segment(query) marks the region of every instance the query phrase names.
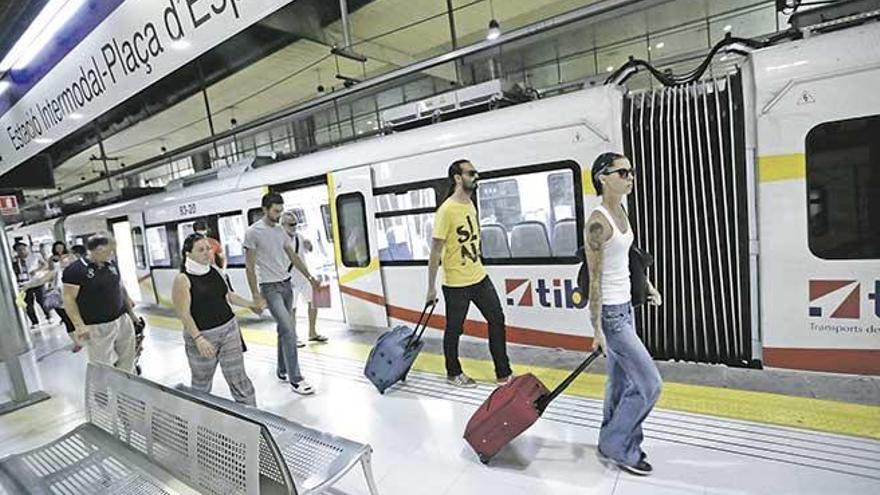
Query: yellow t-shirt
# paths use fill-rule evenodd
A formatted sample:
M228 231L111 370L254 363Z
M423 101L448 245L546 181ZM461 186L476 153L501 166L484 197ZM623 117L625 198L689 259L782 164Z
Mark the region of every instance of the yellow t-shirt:
M480 256L480 232L476 209L472 203L461 203L449 198L436 210L433 234L433 238L445 241L442 262L445 277L444 285L451 287L463 287L478 283L486 276L486 272L482 264Z

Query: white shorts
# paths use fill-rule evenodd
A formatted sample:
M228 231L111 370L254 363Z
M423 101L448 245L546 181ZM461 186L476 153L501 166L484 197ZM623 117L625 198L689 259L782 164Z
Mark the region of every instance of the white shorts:
M303 300L306 305L313 303L313 290L311 284L298 272L291 275L291 284L293 292L293 308L295 309L299 307L299 301Z

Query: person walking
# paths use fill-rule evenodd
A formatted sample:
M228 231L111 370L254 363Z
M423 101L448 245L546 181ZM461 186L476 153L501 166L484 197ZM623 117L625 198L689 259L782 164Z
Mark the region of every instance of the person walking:
M252 406L256 406L255 389L245 370L239 326L230 304L251 308L258 315L264 308L230 291L225 279L214 263L212 245L204 235L194 232L185 239L182 250L183 265L173 284L173 296L175 312L183 323L186 354L191 373L191 387L198 391L210 393L215 373L218 363L235 401Z
M475 304L487 321L489 345L498 384L507 384L513 375L506 349L505 317L496 290L483 265L480 256L480 235L479 222L472 197L478 186L478 172L470 160L462 159L452 163L448 169L449 189L446 199L436 211L428 274L428 286L426 302L431 305L436 299L436 277L441 259L444 272L444 282L442 287L446 308L446 325L443 341L444 353L448 383L456 387L471 388L476 387L477 383L463 372L459 358L458 349L465 319L471 302Z
M327 337L316 332L317 308L314 303L314 291L312 287L302 274L290 264L291 281L294 294L292 307L291 318L296 319L296 311L301 300L307 304L309 326L308 341L323 343L328 341ZM282 215L281 224L290 237L296 253L301 259L305 260L305 254L313 250L313 244L298 231L299 225L297 215L292 211L287 211ZM305 346L305 342L298 341L297 346L301 348Z
M122 283L118 267L113 260L115 255L115 241L109 233L99 232L90 237L86 242L87 256L69 265L64 271L62 277L64 297L64 306L75 328L74 337L86 346L89 362L109 365L130 373L134 371L136 356L134 322L139 320L133 310L133 304Z
M269 193L263 196L261 203L264 215L247 229L243 245L246 251L245 259L247 280L254 301L260 307L267 307L277 325L278 343L282 350L277 370L277 375L279 379L288 381L294 392L303 395L312 395L315 389L303 378L299 367L296 341L295 320L291 318L293 295L290 272L288 268L291 264L304 275L313 288L318 286L318 282L309 272L307 267L296 253L289 236L279 224L284 208L283 198L278 193Z
M31 252L26 244L18 242L12 247L16 254L13 260L13 268L20 287L25 293L26 313L31 324L31 330L37 329L40 324L35 308L35 303L40 306L48 320L49 316L44 306L45 286L44 280L49 267L45 260L38 254Z
M595 160L592 169L592 181L603 202L591 213L586 226L586 255L590 278L589 294L590 316L594 332L593 350L602 349L607 356L607 376L602 423L599 436L598 453L603 460L609 460L625 471L638 475L649 475L653 470L640 446L643 439L642 424L660 396L662 380L655 363L636 333L632 303L629 264L629 252L635 238L623 206L624 198L633 190L634 172L633 167L625 156L615 153L604 153ZM661 294L648 282L648 304L661 305Z
M82 346L77 340L74 334L75 330L74 324L64 308L63 293L63 281L62 283L63 271L71 264L80 258L69 253L65 242L61 241L56 241L52 246L52 254L48 260L53 276L52 280L45 297L45 308L50 308L56 312L64 325L67 333L73 344L71 351L76 353L82 350Z

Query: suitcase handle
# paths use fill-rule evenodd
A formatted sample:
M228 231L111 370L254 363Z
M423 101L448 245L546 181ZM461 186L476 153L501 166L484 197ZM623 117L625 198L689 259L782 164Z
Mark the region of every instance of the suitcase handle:
M536 400L535 405L539 413L541 415L551 402L555 399L566 389L567 389L576 378L591 365L594 360L602 353L598 350L592 352L585 360L554 389L550 393L543 396Z
M431 316L432 316L438 300L437 298L433 301L425 304L425 306L420 315L409 343L407 347L415 346L421 339L426 329ZM420 325L422 327L420 332L419 329Z

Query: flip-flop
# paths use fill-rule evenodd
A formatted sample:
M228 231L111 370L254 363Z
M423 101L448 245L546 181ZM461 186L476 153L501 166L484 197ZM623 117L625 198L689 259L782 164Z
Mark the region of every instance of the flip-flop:
M329 339L325 336L319 334L309 338L309 341L323 343L328 341Z

